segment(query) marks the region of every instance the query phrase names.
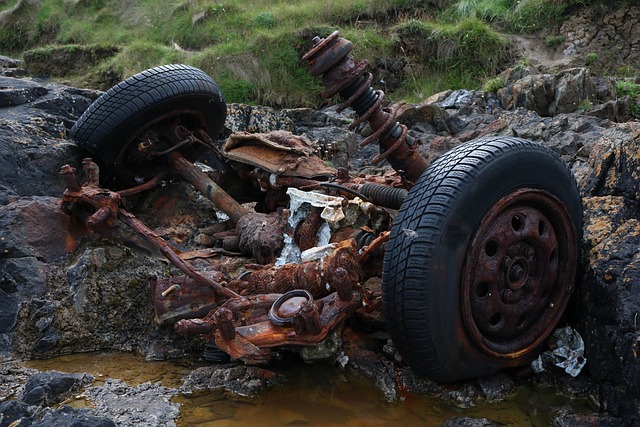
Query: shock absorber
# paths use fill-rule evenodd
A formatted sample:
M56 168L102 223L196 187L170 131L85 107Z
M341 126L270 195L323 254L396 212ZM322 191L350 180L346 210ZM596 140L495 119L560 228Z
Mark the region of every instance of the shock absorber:
M317 37L313 39L314 47L302 56L310 73L314 77L321 77L325 88L321 96L326 99L339 95L342 101L338 108L339 112L351 106L359 117L348 128L353 130L366 120L374 132L361 142L360 146L363 147L377 140L380 147L380 153L371 162L376 164L386 159L402 178L405 187L410 188L428 166L428 161L417 151L417 141L409 135L407 127L395 120L395 113L392 109L381 107L385 95L382 90L375 90L370 86L374 76L368 71L369 64L366 60L356 61L349 55L353 47L352 42L338 36L340 32L336 31L324 39Z

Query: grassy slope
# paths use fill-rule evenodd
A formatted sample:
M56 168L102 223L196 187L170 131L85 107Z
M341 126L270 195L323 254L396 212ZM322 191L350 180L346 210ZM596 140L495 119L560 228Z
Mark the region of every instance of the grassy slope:
M523 8L513 0L322 0L228 0L224 1L188 0L41 0L40 5L24 8L0 21L0 52L16 54L28 49L52 45L100 45L117 46L120 50L116 56L101 62L87 74L65 77L68 83L83 86L99 86L102 75L110 74L125 78L144 69L167 63L187 63L203 69L219 83L228 101L281 106L317 105L320 84L309 76L300 60L301 54L310 48L312 35L326 36L337 29L355 44L354 56L366 58L374 65L381 60L405 58L403 85L391 88L390 98L419 99L444 88L477 87L484 79L497 71L504 59L505 41L484 22L493 22L517 32L518 17L513 14L514 8ZM18 2L0 0L0 10L7 12ZM553 4L573 3L586 0L555 0ZM522 22L532 22L533 9ZM537 5L541 0L524 0L521 2ZM438 12L441 20L437 23L431 17Z

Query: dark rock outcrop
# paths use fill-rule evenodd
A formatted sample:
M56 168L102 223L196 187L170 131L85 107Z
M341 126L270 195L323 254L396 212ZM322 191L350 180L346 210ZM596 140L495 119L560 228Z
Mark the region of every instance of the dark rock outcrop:
M19 420L28 419L33 415L33 408L31 408L29 404L19 401L13 400L9 400L0 402L0 427L7 427Z
M62 401L72 393L77 391L83 386L92 382L94 378L85 374L70 374L53 371L48 371L35 374L29 378L25 387L25 391L21 399L21 401L29 405L36 406L49 406Z
M116 423L112 420L108 418L92 415L92 410L84 408L78 409L72 408L68 406L62 406L46 413L42 419L31 424L31 427L116 427Z

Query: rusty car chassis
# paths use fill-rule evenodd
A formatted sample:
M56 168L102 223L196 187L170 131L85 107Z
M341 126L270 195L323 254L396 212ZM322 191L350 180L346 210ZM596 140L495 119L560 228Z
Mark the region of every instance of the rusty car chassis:
M358 310L373 311L383 307L390 335L407 363L419 373L440 381L455 381L530 362L559 322L573 289L581 215L575 182L558 156L535 144L515 138L487 138L456 148L430 167L404 125L395 120L394 110L383 106L384 92L372 89L368 62L351 59L352 43L334 33L325 38L315 37L312 48L302 57L312 75L322 79L325 98L341 97L338 112L351 107L358 118L349 126L352 131L367 122L372 132L360 145L378 142L381 152L372 162L388 161L396 173L379 176L351 176L347 170L330 167L315 154L313 143L305 137L278 130L267 134L234 133L222 145L213 140L223 127L226 106L214 82L201 71L185 65L164 66L144 71L112 88L92 104L72 129L73 138L93 155L83 163L84 183L79 182L73 167L66 165L61 170L67 188L63 196L63 210L81 219L88 228L106 237L116 236L119 221L130 227L149 245L162 253L182 274L168 278L150 278L157 323L172 324L178 334L197 334L232 358L251 364L269 362L274 349L314 347L339 331L346 319ZM182 254L123 207L122 199L155 187L163 180L178 177L190 183L227 215L230 229L214 235L216 249L228 255L246 254L255 260L234 277L214 269L199 270ZM194 161L202 150L214 155L213 168ZM371 277L382 277L382 290L372 290L362 284ZM550 169L550 180L536 178L542 168Z

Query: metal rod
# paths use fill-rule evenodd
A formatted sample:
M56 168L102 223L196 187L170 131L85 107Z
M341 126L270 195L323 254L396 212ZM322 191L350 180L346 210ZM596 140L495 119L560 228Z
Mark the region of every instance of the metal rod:
M179 152L174 152L169 155L169 160L175 171L179 173L183 178L195 187L206 197L216 205L216 207L228 215L234 224L242 217L249 212L234 199L212 180L211 180L207 174L188 160L183 157Z
M151 230L133 215L121 207L118 211L118 218L123 222L140 234L148 241L156 247L171 263L190 277L197 281L212 287L221 295L228 298L241 298L241 296L229 289L214 281L209 279L202 275L189 264L182 260L179 256L162 238L158 236Z

